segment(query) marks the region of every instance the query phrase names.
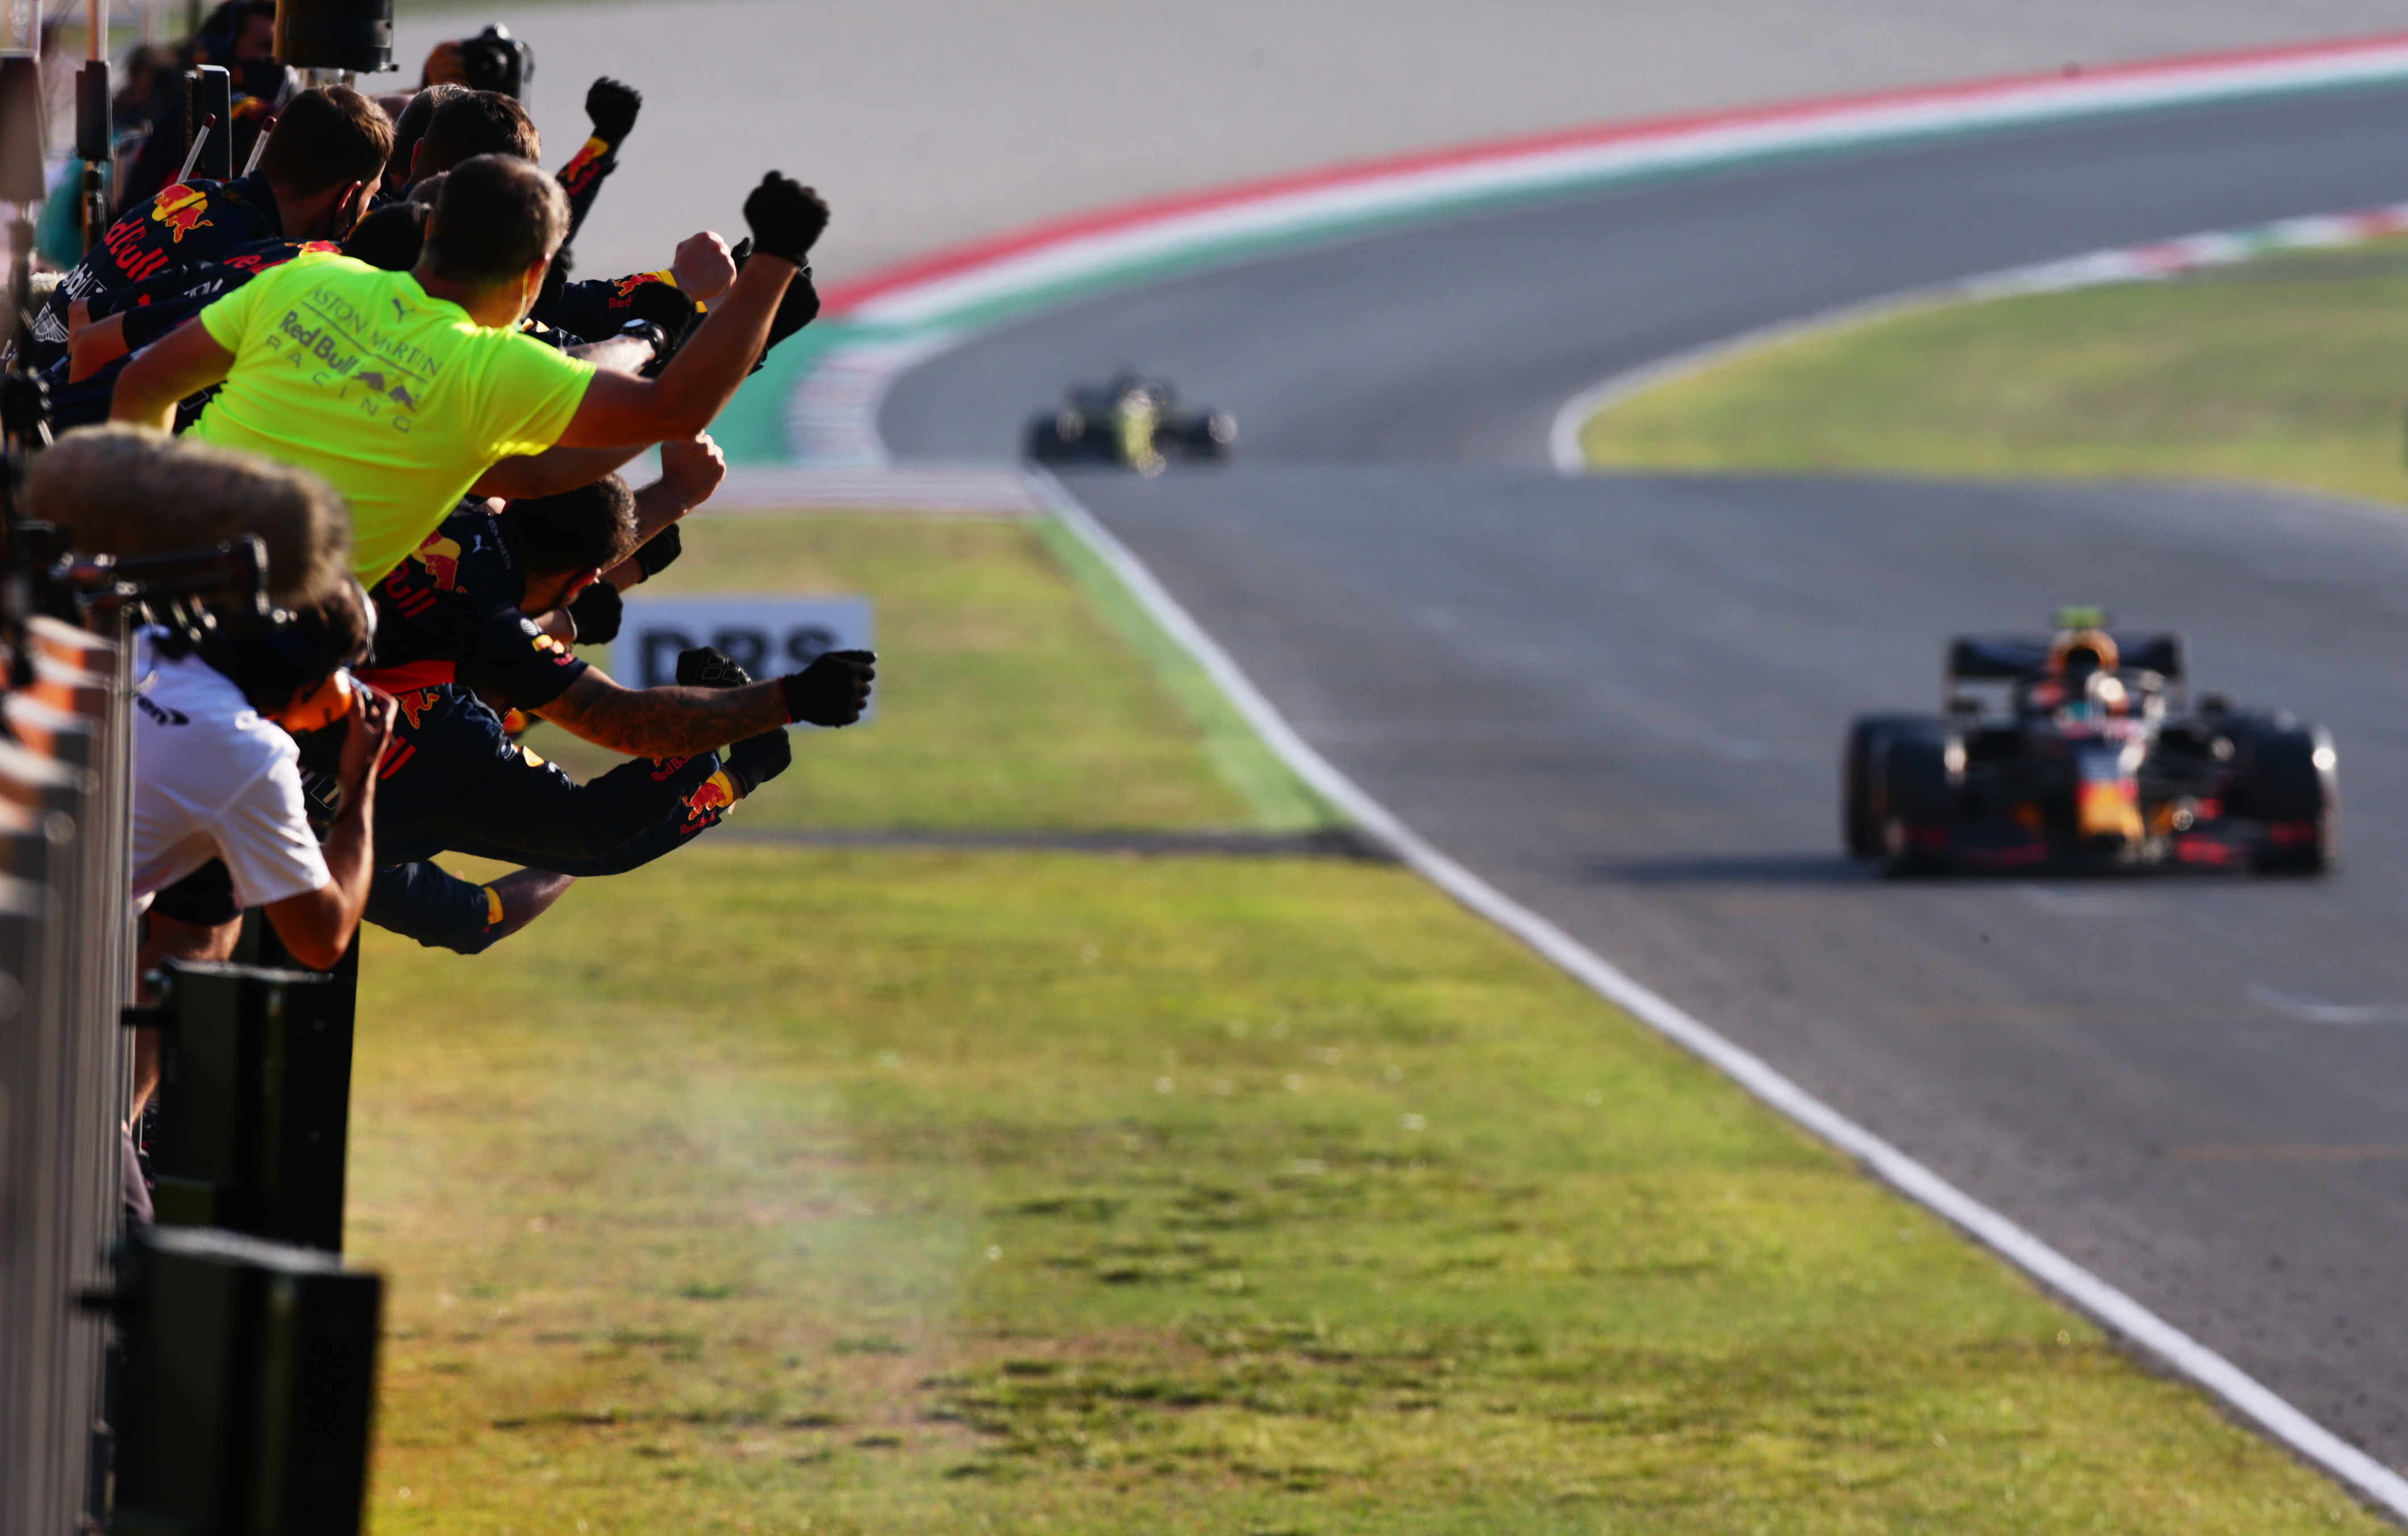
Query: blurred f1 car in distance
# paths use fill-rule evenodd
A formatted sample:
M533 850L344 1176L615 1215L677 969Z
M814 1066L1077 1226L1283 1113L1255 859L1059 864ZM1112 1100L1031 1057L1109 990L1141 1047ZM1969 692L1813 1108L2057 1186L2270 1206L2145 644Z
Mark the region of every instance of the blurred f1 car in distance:
M1175 461L1223 462L1237 437L1237 422L1228 412L1182 409L1171 385L1125 370L1102 385L1082 384L1071 386L1060 409L1034 418L1025 433L1025 456L1038 464L1118 466L1154 475Z
M2065 610L2054 637L1957 637L1948 648L1942 713L1861 715L1850 726L1843 755L1843 831L1848 853L1895 876L1969 871L2061 872L2164 866L2308 874L2325 871L2334 856L2338 801L2335 750L2327 731L2285 713L2244 710L2212 693L2189 709L2181 636L2114 634L2098 610Z

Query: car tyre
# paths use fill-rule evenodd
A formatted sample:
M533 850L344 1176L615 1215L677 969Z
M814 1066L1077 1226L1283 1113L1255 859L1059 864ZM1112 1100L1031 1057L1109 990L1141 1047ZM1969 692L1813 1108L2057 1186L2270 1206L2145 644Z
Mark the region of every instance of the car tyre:
M2292 724L2286 719L2253 731L2240 743L2242 761L2238 787L2243 791L2243 813L2266 828L2267 839L2255 856L2254 866L2260 873L2319 874L2329 868L2336 852L2338 802L2337 760L2329 734L2319 726Z
M1886 754L1889 741L1901 736L1941 733L1940 723L1927 717L1899 714L1860 716L1851 725L1842 754L1842 838L1849 856L1865 861L1878 861L1885 856L1885 826L1887 818L1885 779Z
M1882 756L1882 869L1892 878L1936 874L1950 865L1945 843L1958 823L1962 772L1961 751L1942 729L1928 728L1888 735Z
M1055 464L1068 462L1078 455L1070 443L1065 439L1056 418L1050 415L1032 422L1025 436L1025 454L1027 459L1039 464Z

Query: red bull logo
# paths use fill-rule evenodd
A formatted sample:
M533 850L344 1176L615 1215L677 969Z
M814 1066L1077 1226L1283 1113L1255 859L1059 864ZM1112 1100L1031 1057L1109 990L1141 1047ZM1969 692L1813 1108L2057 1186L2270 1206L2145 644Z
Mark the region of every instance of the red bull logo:
M728 775L724 770L712 775L687 797L684 802L688 810L690 822L707 825L714 822L740 797Z
M559 175L558 179L566 193L572 197L583 193L598 174L602 161L609 155L611 146L599 137L589 137L570 163Z
M430 579L439 590L450 591L456 588L462 552L457 542L442 535L439 530L427 538L410 557L424 566Z
M109 229L104 237L103 245L116 260L127 281L137 282L147 280L170 264L171 258L165 250L147 249L145 243L150 222L138 214L131 214Z
M2095 778L2085 776L2078 784L2076 808L2079 831L2086 838L2109 838L2128 843L2138 843L2143 830L2136 782L2128 778Z
M423 715L434 701L433 690L407 690L392 695L400 712L407 720L409 728L414 731L421 727Z
M172 242L179 243L184 235L201 227L212 227L214 223L201 216L208 207L208 195L188 186L170 187L157 195L151 209L150 218L167 226Z
M613 282L614 295L609 302L609 308L629 308L636 294L649 284L668 282L666 274L655 272L632 275L617 280Z

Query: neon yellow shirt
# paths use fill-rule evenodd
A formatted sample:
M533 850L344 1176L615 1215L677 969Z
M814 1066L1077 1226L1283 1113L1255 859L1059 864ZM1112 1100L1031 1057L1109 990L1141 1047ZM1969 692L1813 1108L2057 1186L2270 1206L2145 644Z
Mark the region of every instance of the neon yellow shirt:
M409 274L383 271L337 253L308 252L262 274L200 312L208 335L236 356L224 388L207 407L190 435L318 472L343 495L351 510L355 573L370 585L420 546L480 476L502 457L540 452L557 442L581 401L595 369L525 336L480 325L455 303L430 297Z

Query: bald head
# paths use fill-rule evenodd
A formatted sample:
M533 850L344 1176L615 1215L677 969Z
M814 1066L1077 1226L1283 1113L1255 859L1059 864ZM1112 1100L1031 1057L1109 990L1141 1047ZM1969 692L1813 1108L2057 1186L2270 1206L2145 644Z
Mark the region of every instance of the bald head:
M446 177L428 224L422 265L436 277L479 289L518 280L558 252L569 227L567 198L555 179L527 160L489 153L474 157L452 168Z

